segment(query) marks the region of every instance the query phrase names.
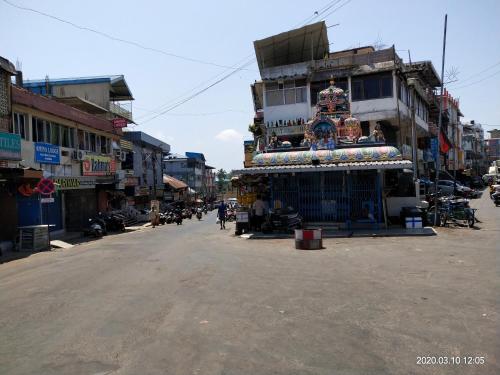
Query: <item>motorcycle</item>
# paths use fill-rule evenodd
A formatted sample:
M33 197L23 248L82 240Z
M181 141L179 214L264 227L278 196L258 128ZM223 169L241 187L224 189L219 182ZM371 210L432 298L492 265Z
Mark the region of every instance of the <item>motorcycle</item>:
M168 211L164 213L166 220L166 224L170 224L174 222L174 216L173 212L169 211Z
M183 219L183 215L182 210L181 212L180 210L175 213L175 217L174 221L175 221L177 225L182 225Z
M303 219L297 211L290 207L290 208L276 210L269 213L261 227L262 233L270 233L277 230L277 231L290 232L296 229L302 228L303 224Z
M165 225L167 220L167 217L165 213L160 212L159 217L159 224L161 225Z
M201 220L202 218L202 212L201 208L199 208L196 213L196 216L198 220Z
M98 238L102 237L104 234L104 223L99 219L93 218L89 218L88 221L88 225L84 230L84 235L90 235L95 237Z
M125 221L123 216L118 214L105 214L99 213L98 217L104 221L106 230L113 231L125 231Z
M206 215L208 212L207 208L205 205L203 208L203 213Z
M492 196L493 201L496 207L500 206L500 193L498 194L496 194Z
M231 222L236 221L236 215L235 210L231 209L227 209L226 214L226 220L227 222Z

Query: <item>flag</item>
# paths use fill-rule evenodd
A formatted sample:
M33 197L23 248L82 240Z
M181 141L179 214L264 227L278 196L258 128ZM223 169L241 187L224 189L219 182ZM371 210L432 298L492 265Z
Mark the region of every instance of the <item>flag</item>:
M451 144L445 134L441 131L439 135L439 137L440 149L441 153L447 153L450 149L452 145Z

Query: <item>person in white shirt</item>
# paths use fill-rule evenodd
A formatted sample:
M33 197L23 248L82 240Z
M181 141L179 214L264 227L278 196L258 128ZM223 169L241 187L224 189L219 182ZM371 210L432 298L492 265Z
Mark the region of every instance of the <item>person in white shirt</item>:
M261 230L262 223L263 223L265 207L265 203L262 200L260 195L257 195L257 200L253 203L252 207L254 212L254 219L256 230Z

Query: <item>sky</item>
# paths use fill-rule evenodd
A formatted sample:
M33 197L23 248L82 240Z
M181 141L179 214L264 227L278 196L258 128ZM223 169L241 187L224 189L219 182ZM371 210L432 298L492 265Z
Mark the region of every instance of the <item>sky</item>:
M19 6L28 7L94 30L167 53L158 52L110 39L39 14L15 8L0 0L0 55L13 62L20 61L25 79L55 78L123 74L134 96L133 115L138 125L130 130L141 130L170 144L174 153L192 151L204 153L209 165L227 170L243 168L243 139L253 139L247 129L253 118L253 106L249 85L260 78L256 62L167 113L158 115L161 111L204 88L233 70L227 69L254 56L253 41L292 29L332 2L327 0L319 1L278 0L202 1L93 0L79 1L49 0L7 0ZM331 12L324 20L328 26L338 24L328 29L331 51L378 43L395 47L400 57L407 63L409 48L412 61L431 60L439 74L441 68L442 41L444 14L448 13L448 27L445 72L458 71L458 81L449 84L448 91L459 100L464 117L485 124L485 131L500 127L500 0L408 1L334 0L338 2L314 22ZM183 60L171 54L188 58Z

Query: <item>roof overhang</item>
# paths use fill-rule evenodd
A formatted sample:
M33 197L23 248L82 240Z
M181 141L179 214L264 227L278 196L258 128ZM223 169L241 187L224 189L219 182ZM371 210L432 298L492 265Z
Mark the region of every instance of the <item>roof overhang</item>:
M111 88L110 92L112 99L117 100L134 100L133 96L123 75L116 76L112 76L110 80Z
M325 55L329 53L329 44L326 23L322 21L282 33L260 40L254 41L254 47L259 68L262 72L263 68L294 64L307 61L322 59Z
M97 114L104 114L108 112L108 110L94 103L82 98L78 97L53 97L51 98L57 101L66 104L72 107L77 108L88 113Z
M278 166L253 167L235 171L236 174L252 175L261 174L290 173L305 173L310 172L333 171L369 170L405 169L408 168L412 168L413 164L410 160L398 160L396 161L384 161L362 162L343 163L333 164L321 164L317 165L307 164L298 165Z

